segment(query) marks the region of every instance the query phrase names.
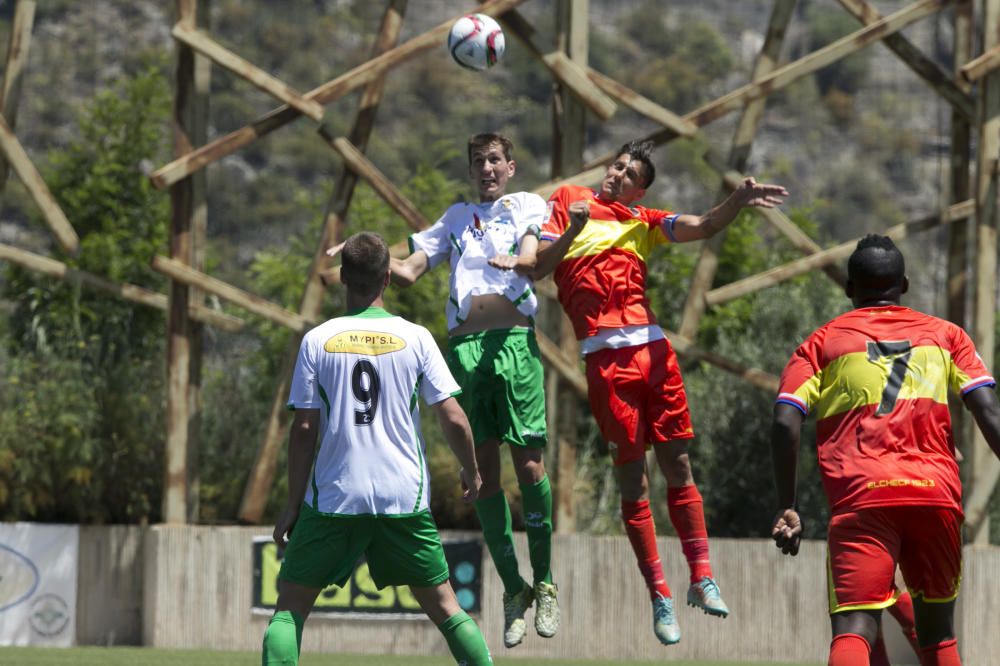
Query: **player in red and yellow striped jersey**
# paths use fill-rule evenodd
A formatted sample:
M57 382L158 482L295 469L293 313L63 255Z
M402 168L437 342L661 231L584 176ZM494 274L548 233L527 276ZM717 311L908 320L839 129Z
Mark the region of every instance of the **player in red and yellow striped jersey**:
M895 602L894 575L897 562L913 599L921 664L958 665L959 661L953 626L953 613L961 576L961 489L947 401L948 389L961 396L993 451L1000 457L1000 403L994 390L996 384L965 331L952 323L900 306L900 297L908 289L903 256L889 238L870 234L860 241L848 264L847 294L856 307L816 330L795 352L783 372L774 415L772 446L780 506L771 534L782 551L794 555L798 549L802 523L795 506L795 472L801 424L808 413L816 414L819 465L832 516L828 533L828 571L833 638L829 662L830 666L866 665L879 628L881 610Z
M668 513L680 539L691 573L687 603L722 618L729 613L715 582L710 565L702 499L693 481L687 448L694 435L676 356L651 310L646 292L646 260L653 247L668 242L686 242L709 237L729 224L743 206L774 207L787 192L781 186L758 184L750 177L723 202L702 216L676 214L637 205L656 175L648 143L633 142L623 146L607 170L599 191L573 186L560 187L550 198L550 215L543 226L536 268L537 278L554 271L562 306L571 320L586 362L590 406L605 439L609 442L622 499L622 517L653 603L654 633L664 645L681 640L671 595L662 571L648 499L645 451L652 443L660 469L668 481Z

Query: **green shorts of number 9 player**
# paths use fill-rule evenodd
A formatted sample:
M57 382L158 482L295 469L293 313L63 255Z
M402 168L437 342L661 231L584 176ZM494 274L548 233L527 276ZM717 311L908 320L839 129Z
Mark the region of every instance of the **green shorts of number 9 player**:
M348 581L361 555L365 555L372 579L379 589L389 585L407 585L417 587L432 587L449 580L449 571L436 525L429 511L399 515L362 515L324 514L303 503L284 556L278 578L306 587L323 588L333 584L341 587Z
M447 362L451 371L462 390L458 399L470 422L475 444L492 439L522 447L541 448L546 445L546 424L543 367L533 329L520 327L509 329L493 329L450 338Z

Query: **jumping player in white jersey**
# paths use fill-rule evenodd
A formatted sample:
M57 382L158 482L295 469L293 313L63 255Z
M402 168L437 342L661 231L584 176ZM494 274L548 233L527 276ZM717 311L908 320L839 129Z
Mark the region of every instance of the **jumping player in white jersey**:
M552 495L541 455L547 440L543 369L533 329L537 303L532 280L526 275L534 266L539 231L547 210L545 201L537 195L523 192L506 194L507 183L516 171L511 140L493 132L472 136L468 143L469 173L480 202L453 204L433 226L410 237L411 254L404 260L391 259L392 282L407 287L432 268L446 261L450 264L450 293L446 308L449 333L448 364L463 390L459 400L471 423L483 485L475 507L483 529L484 537L504 587L504 645L509 648L521 643L526 632L525 612L535 602L534 626L539 636L550 637L556 633L560 616L551 570ZM513 545L511 512L501 485L500 445L507 442L521 492L533 579L530 586L521 576ZM336 254L338 246L327 253Z
M384 311L382 295L390 279L387 244L376 234L359 233L345 241L341 271L348 312L309 331L302 341L291 385L289 407L295 410L288 455L288 500L273 533L274 540L285 552L279 576L277 608L264 635L262 664L298 664L303 625L321 589L331 584L344 585L363 553L376 586L409 585L416 600L443 634L456 661L465 666L493 664L479 627L459 606L449 580L449 572L437 529L429 510L429 479L419 421L418 396L434 408L446 440L462 465L461 474L466 502L476 500L481 484L468 420L454 397L461 392L428 330Z

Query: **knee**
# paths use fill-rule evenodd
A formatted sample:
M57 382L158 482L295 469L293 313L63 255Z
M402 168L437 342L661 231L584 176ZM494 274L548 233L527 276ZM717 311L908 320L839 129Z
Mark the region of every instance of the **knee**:
M545 469L543 461L540 459L535 460L531 459L523 459L515 462L515 471L519 484L524 485L533 485L541 481L545 476Z
M662 466L662 470L669 486L674 487L678 487L686 485L692 485L694 481L689 457L685 452L684 454L672 457Z

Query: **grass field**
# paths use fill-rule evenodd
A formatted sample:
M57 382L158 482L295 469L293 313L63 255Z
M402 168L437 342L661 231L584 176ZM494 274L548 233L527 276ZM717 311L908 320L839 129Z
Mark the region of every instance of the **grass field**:
M0 664L16 664L20 666L163 666L181 664L188 666L255 666L260 663L260 653L206 651L200 650L173 650L117 647L112 648L83 647L66 649L52 648L0 648ZM451 666L455 663L446 657L384 656L366 656L315 654L306 653L301 660L302 666ZM632 666L647 665L655 662L552 660L497 658L496 666L567 666L579 664L585 666ZM746 662L669 661L674 666L746 666ZM788 664L782 666L818 666L814 664Z

